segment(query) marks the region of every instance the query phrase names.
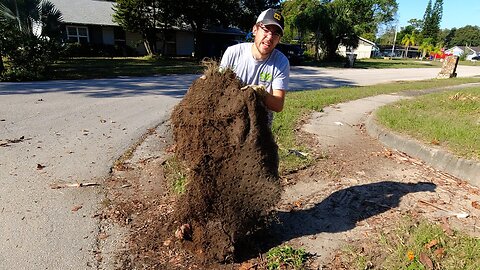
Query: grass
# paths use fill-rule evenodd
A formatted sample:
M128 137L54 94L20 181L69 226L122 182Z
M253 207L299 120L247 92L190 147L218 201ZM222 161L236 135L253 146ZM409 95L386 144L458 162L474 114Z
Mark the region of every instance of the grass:
M369 69L392 68L414 68L437 67L442 67L442 62L438 61L421 60L415 59L394 58L390 59L376 58L372 58L368 59L359 59L355 61L354 68ZM345 63L344 61L338 62L320 62L309 60L304 63L307 65L321 67L330 67L343 68Z
M308 148L296 139L296 131L302 119L314 111L322 111L323 108L330 105L376 95L406 91L427 89L443 87L475 82L480 82L480 78L453 78L455 79L441 80L434 79L422 81L410 82L402 82L386 84L381 84L372 86L332 88L313 91L303 91L288 93L283 112L275 114L272 128L274 135L279 146L280 166L280 173L283 174L300 169L310 164L315 161L315 157L308 154L306 158L293 155L291 150L295 149L302 152L309 153Z
M380 108L377 112L377 118L381 124L399 133L405 134L431 145L437 145L447 149L455 155L469 159L480 160L480 87L465 89L460 91L439 93L431 94L419 97L413 100L405 100L386 106Z
M348 269L394 269L411 270L430 269L424 265L430 260L435 269L452 270L462 269L469 270L476 270L480 269L480 239L476 238L470 237L458 231L454 231L449 234L445 233L441 226L425 220L416 220L411 217L407 216L397 224L394 230L388 233L382 233L377 237L372 240L376 243L366 243L370 246L367 249L353 246L349 246L344 249L341 254L342 262L346 265Z
M144 76L174 74L185 74L200 73L203 68L198 62L188 58L173 58L169 59L142 57L116 58L98 58L90 57L88 58L75 58L63 59L52 66L51 79L80 79L103 78L108 78L122 76Z
M187 180L187 176L186 167L178 160L177 160L175 156L172 156L163 163L163 167L166 181L170 183L171 191L175 194L184 194L186 190Z
M266 255L267 263L267 270L286 269L291 269L295 270L304 269L304 263L307 261L308 255L303 249L295 249L290 246L280 246L272 248L268 251Z

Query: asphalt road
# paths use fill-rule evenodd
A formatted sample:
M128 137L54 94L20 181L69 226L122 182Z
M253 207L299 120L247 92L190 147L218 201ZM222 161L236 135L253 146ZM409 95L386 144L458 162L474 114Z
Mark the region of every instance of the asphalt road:
M115 160L120 156L149 129L168 119L171 109L181 98L197 75L173 75L139 78L129 78L71 81L58 81L23 83L0 83L0 146L0 181L0 269L97 269L95 256L99 226L94 216L102 202L101 186L52 188L51 184L78 183L97 183L101 185ZM313 89L344 85L364 85L403 80L417 80L433 78L438 74L440 68L416 69L333 69L302 67L292 67L290 83L292 90ZM464 77L480 75L480 67L459 66L457 72L459 77Z

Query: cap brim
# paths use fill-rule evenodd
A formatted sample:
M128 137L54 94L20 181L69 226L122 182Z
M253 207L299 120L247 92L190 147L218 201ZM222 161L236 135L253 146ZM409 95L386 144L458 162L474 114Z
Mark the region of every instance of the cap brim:
M283 29L280 24L273 20L267 19L265 19L260 22L264 25L273 25L278 26L281 31L282 36L284 32Z

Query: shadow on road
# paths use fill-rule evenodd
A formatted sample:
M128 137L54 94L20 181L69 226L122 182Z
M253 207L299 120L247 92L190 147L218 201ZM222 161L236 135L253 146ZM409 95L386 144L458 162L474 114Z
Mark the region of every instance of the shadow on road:
M110 79L76 80L68 80L33 82L11 83L0 83L0 95L14 95L52 93L65 93L83 95L94 98L117 97L126 97L144 95L165 95L175 97L182 97L186 92L191 84L199 75L172 75L170 76L142 77Z
M309 67L296 66L291 68L289 87L291 91L310 90L316 90L324 88L331 88L345 86L356 86L357 84L352 80L346 79L341 76L332 76L328 73L321 69L316 68L316 69ZM340 68L338 71L341 72Z

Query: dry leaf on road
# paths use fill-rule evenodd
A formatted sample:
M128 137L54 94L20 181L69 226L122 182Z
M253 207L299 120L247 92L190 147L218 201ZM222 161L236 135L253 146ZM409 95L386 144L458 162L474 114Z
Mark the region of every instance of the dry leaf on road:
M76 205L78 206L74 206L71 211L74 212L78 211L79 210L84 206L81 205Z
M473 207L480 210L480 202L478 201L472 201L472 207Z

